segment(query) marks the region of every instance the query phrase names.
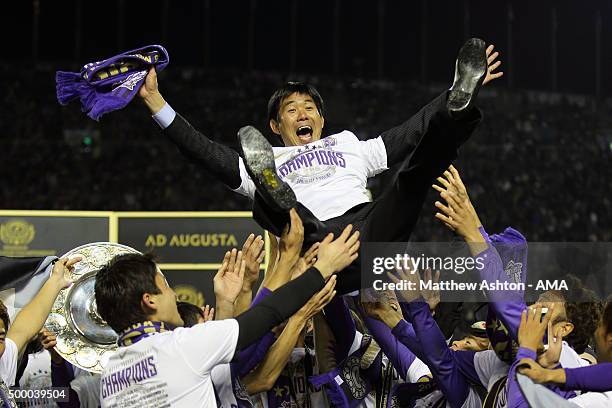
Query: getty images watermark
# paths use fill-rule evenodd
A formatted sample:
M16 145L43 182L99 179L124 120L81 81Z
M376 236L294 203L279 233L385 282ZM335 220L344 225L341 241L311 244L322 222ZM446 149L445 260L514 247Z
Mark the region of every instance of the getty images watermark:
M612 245L608 243L494 243L484 244L479 248L470 247L464 242L446 243L363 243L361 254L362 276L362 288L370 288L376 291L432 290L442 292L442 301L487 301L486 294L495 294L497 301L515 301L519 298L528 301L535 301L542 293L552 290L563 292L572 297L572 282L577 282L602 295L612 293L612 279L607 272L612 266ZM439 279L425 279L425 270L439 271ZM408 279L397 279L402 276Z

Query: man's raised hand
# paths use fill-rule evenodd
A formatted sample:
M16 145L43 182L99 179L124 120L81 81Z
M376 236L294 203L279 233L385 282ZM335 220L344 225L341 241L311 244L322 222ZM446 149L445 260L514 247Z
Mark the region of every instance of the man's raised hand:
M304 229L302 221L295 209L290 209L290 223L285 228L281 236L279 244L280 258L283 263L292 267L299 258L302 247L304 236Z
M483 82L483 86L493 80L503 76L503 71L495 72L495 71L501 64L501 60L497 60L498 55L499 57L499 52L495 51L494 53L494 45L490 44L486 49L487 63L488 67L486 76Z
M358 256L358 252L360 244L359 239L359 232L355 231L351 235L352 225L349 224L337 239L333 241L333 234L328 234L319 246L317 260L313 266L318 269L322 276L326 279L334 273L339 272L353 262Z
M55 263L53 267L50 279L53 279L62 289L68 287L72 284L72 280L70 278L70 274L74 269L74 265L80 261L81 261L82 257L75 257L71 259L65 258L58 259Z
M480 242L482 239L479 229L482 225L467 193L465 186L462 181L457 170L452 165L448 170L444 172L444 177L438 177L437 181L441 184L431 186L440 193L441 198L446 201L446 205L436 200L435 205L439 211L434 216L441 221L450 229L456 232L460 235L468 242Z
M260 271L260 266L263 261L265 256L264 243L262 236L258 235L250 234L242 247L242 251L246 266L243 286L250 290L259 277Z
M156 114L162 109L165 104L165 101L159 92L158 86L157 75L154 67L151 67L145 79L138 92L139 97L142 98L145 104L149 109L152 114Z
M233 304L242 289L244 276L246 267L246 263L243 257L242 251L237 251L235 248L231 251L226 252L222 265L219 269L213 280L214 288L214 292L218 303L221 301Z
M336 294L335 288L336 282L336 277L332 276L327 282L323 289L322 289L310 298L308 302L294 315L297 316L305 321L307 321L318 313L333 299Z

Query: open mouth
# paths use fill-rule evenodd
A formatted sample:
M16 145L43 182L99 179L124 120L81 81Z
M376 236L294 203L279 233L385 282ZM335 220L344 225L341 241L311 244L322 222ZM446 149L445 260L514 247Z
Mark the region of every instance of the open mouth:
M302 140L311 140L313 135L312 128L311 126L306 125L304 126L300 126L296 131L297 136Z

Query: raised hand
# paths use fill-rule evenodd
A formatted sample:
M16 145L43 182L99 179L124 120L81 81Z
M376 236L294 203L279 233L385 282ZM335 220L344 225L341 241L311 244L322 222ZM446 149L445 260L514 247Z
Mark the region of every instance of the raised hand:
M328 234L319 246L317 259L314 265L325 279L335 273L340 271L352 263L358 256L358 252L360 244L359 239L359 232L355 231L351 235L352 225L349 224L337 239L333 241L333 234Z
M501 61L496 59L498 58L500 52L494 51L494 46L495 45L491 44L487 47L486 52L488 69L487 70L487 74L483 82L483 86L493 80L503 76L503 71L497 72L493 72L501 65Z
M367 316L381 321L386 324L389 328L393 329L402 318L402 316L393 291L375 291L371 290L368 292L363 292L360 301L360 305Z
M208 305L204 306L206 307L201 307L202 312L202 316L205 322L214 320L214 317L215 309L211 307Z
M531 306L522 312L521 321L518 333L519 346L538 352L536 351L543 349L543 341L544 333L547 328L551 318L553 306L548 309L548 313L542 315L542 305L538 304L534 306Z
M156 71L154 67L151 67L145 79L138 92L138 94L141 98L146 99L147 97L151 97L154 93L159 93L158 84Z
M421 289L421 293L423 297L428 304L431 312L433 312L441 301L440 290L430 289L426 289L425 286ZM434 278L432 280L432 270L429 268L424 271L424 281L429 282L431 281L435 284L439 283L440 279L440 271L436 271Z
M40 340L42 345L44 349L48 350L51 356L52 361L57 364L61 363L63 359L54 349L57 343L56 335L53 333L43 328L39 333Z
M250 234L242 247L242 251L245 262L245 273L243 285L243 289L251 290L256 281L259 279L260 271L260 266L263 261L265 256L264 243L262 236L258 235Z
M323 309L333 298L336 294L335 288L336 282L336 276L332 276L327 282L323 289L322 289L310 298L306 304L295 314L295 316L306 321L313 317Z
M553 326L552 321L548 323L547 331L548 335L547 336L548 343L545 352L538 356L537 360L540 365L545 368L552 368L557 366L560 359L561 352L562 348L562 333L563 327L560 326L555 329ZM550 307L548 313L551 313Z
M295 209L290 209L290 224L286 226L281 236L279 244L280 257L283 263L287 265L293 266L300 256L304 237L304 230L302 221L297 213Z
M151 67L145 79L138 92L139 97L144 101L145 105L147 105L152 114L156 114L162 109L165 104L165 101L159 92L158 85L157 75L154 67Z
M297 262L294 265L291 271L291 280L292 280L298 277L315 264L317 257L319 247L320 243L316 242L305 252L303 256L299 258Z
M393 273L388 273L388 276L391 281L397 284L401 282L406 287L402 290L396 290L402 300L406 302L411 302L421 297L420 282L420 275L411 264L408 268L396 268L396 277Z
M67 288L72 284L72 280L70 278L70 274L74 269L74 265L80 261L81 261L82 257L75 257L71 259L65 258L58 259L55 263L52 270L50 279L52 279L62 288Z
M479 231L479 229L482 225L470 200L465 187L461 179L457 170L452 165L448 170L444 172L444 176L437 179L441 186L434 184L432 187L440 193L441 198L446 201L446 205L436 200L435 205L440 211L435 214L436 218L444 223L447 227L456 232L469 242L478 242L483 239Z
M242 251L237 251L235 248L230 251L226 252L222 265L216 274L213 280L214 286L214 291L218 304L220 301L233 304L242 289L244 276L246 267L246 263L243 257Z

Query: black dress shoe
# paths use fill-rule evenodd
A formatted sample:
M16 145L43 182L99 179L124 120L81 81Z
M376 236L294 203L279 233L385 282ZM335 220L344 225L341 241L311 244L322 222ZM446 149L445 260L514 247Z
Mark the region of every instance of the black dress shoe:
M467 112L474 102L484 79L485 79L488 67L487 63L485 43L483 40L476 38L470 38L462 47L459 52L456 62L454 82L448 96L447 104L447 108L450 115L456 118L460 117Z
M241 127L238 133L239 142L242 150L245 166L257 189L266 203L273 210L277 212L285 212L296 207L297 203L295 194L291 187L279 177L276 171L276 167L272 147L265 137L256 129L251 126Z

